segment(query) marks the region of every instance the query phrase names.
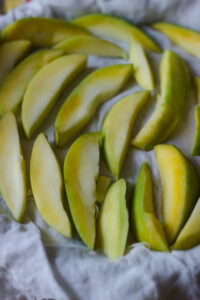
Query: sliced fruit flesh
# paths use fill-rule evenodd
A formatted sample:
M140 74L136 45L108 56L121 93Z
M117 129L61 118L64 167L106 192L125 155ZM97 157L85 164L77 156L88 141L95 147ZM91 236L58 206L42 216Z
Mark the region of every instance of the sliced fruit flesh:
M200 104L196 106L195 111L195 135L193 148L192 153L193 156L200 156Z
M70 208L74 223L79 234L82 239L89 248L93 249L95 241L96 233L95 214L96 192L96 180L98 175L99 169L99 145L101 137L101 133L97 132L87 133L78 138L72 145L69 150L66 156L64 164L64 172L65 186L68 198Z
M118 92L131 76L131 65L114 65L112 66L104 67L94 72L84 79L74 90L69 96L61 108L57 116L55 124L55 141L57 146L63 146L67 142L81 130L88 122L95 112L98 106L112 97Z
M67 40L60 43L53 48L58 49L59 49L65 52L66 53L75 53L90 54L98 56L113 57L121 57L125 59L127 58L127 54L126 53L123 49L116 45L110 42L95 37L89 36L77 36L77 37L70 39Z
M62 52L59 50L42 50L35 53L28 57L19 64L9 75L2 85L0 89L0 115L4 115L6 113L10 111L15 111L22 100L27 86L32 78L36 73L40 69L46 64L56 58L62 55Z
M125 250L127 239L129 225L128 218L128 211L126 205L126 200L125 196L126 192L126 184L124 179L120 179L120 180L112 184L108 191L105 199L100 209L100 212L98 220L98 233L99 245L101 248L110 259L115 260L119 257L123 255Z
M96 187L96 199L97 203L103 203L104 200L108 189L110 185L111 179L108 177L104 176L100 176L98 179Z
M31 156L30 169L31 184L35 201L38 209L41 215L48 224L61 234L67 237L71 237L71 226L66 212L63 206L63 195L64 190L63 181L60 168L58 162L54 153L51 147L43 133L41 133L37 138L34 144L32 154Z
M12 113L8 113L1 119L0 124L0 139L1 143L0 152L0 191L12 214L17 221L20 221L22 217L25 210L26 202L26 181L25 166L25 162L23 158L20 144L18 132L17 125L14 115Z
M86 56L82 55L70 55L62 57L56 59L52 62L43 67L33 78L30 82L26 90L23 101L22 106L22 123L27 137L31 137L35 131L45 119L53 107L59 96L64 87L66 87L81 71L85 69L87 60Z

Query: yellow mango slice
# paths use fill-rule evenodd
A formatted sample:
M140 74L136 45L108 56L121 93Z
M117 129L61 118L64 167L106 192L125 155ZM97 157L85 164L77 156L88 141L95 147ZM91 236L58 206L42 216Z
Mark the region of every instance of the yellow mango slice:
M71 24L63 20L47 18L37 17L29 17L31 18L26 18L18 20L7 26L1 31L0 38L1 42L9 41L21 39L25 39L30 40L33 46L40 47L50 47L60 42L65 39L73 37L79 35L91 35L87 31L81 28Z
M126 192L126 184L124 179L120 179L120 180L112 184L107 193L104 201L100 209L97 229L99 246L104 252L108 257L114 261L119 257L123 255L125 250L127 239L129 225L128 216L128 211L126 205L126 200L125 196Z
M112 97L119 92L122 87L127 81L131 76L131 72L132 68L131 65L114 65L102 68L95 71L85 78L72 92L66 100L62 106L56 118L55 127L55 142L57 146L62 146L78 133L89 121L94 114L98 106Z
M87 133L81 136L73 143L68 152L65 159L64 166L64 174L65 186L70 208L73 220L77 230L81 238L84 242L89 248L93 249L95 241L96 233L95 207L96 199L96 180L98 176L99 170L99 146L101 138L101 133L97 132Z
M108 113L103 123L102 129L103 137L103 146L105 158L108 166L112 174L115 178L119 177L122 166L130 141L132 129L134 123L138 113L141 108L144 104L148 97L149 93L148 91L142 91L133 93L122 99L115 104Z
M200 103L200 78L198 77L194 77L194 83L196 95L197 101L199 105Z
M159 171L161 179L163 199L163 218L164 226L167 237L170 244L175 240L182 227L186 221L191 212L194 205L199 195L200 189L198 177L193 166L192 165L181 152L179 149L172 145L166 145L158 145L154 148Z
M132 24L122 19L115 17L106 15L96 14L91 14L72 20L71 23L79 26L98 36L102 36L110 38L120 41L127 42L129 41L129 37L132 36L145 48L157 52L161 52L160 48L151 38L140 29Z
M78 36L71 39L67 39L67 40L60 43L53 48L58 49L59 49L65 52L66 53L74 53L89 54L98 56L113 57L121 57L125 59L127 58L127 54L126 53L123 49L116 45L110 42L95 37L89 36Z
M41 133L37 138L34 144L31 156L30 167L30 176L32 189L35 201L38 209L41 215L48 224L52 227L58 232L64 236L71 237L71 226L66 212L63 206L63 202L64 188L62 176L59 164L55 155L51 147L43 133Z
M195 111L195 134L194 143L192 151L192 155L195 156L200 156L200 104L196 106Z
M97 203L102 203L104 200L108 189L110 185L111 179L108 177L104 176L100 176L98 179L96 186L96 199Z
M56 58L62 55L62 52L58 50L42 50L35 53L28 57L19 64L17 66L9 75L3 83L0 89L0 115L4 115L6 113L10 111L15 111L22 100L26 89L30 81L35 74L46 64Z
M0 84L3 82L9 73L14 67L18 62L21 59L26 55L29 50L31 45L30 41L22 40L18 40L20 41L16 41L5 43L1 45L0 46L0 69L1 67L0 76Z
M25 162L22 153L15 116L11 113L8 113L1 119L0 124L0 144L1 142L0 151L0 189L1 193L13 216L17 221L21 221L23 214L25 210L26 202L26 181Z
M56 59L52 62L43 67L33 78L30 82L26 90L23 101L22 106L22 123L27 137L31 137L32 135L45 119L53 107L59 96L64 87L66 87L79 73L85 69L87 60L87 57L83 55L68 55Z

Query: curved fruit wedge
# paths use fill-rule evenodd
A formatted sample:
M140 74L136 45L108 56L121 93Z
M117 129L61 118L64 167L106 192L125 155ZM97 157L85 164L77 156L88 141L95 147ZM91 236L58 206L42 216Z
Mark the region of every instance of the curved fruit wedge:
M64 87L70 83L80 72L84 70L86 66L87 58L85 55L68 55L56 59L52 62L48 64L39 71L33 78L29 84L26 90L23 101L22 106L22 123L27 137L31 137L32 135L45 119L55 103Z
M149 90L153 90L154 88L154 81L153 74L143 48L135 39L131 38L129 44L129 58L131 62L132 64L133 62L134 75L136 80L139 85L145 89Z
M110 42L95 37L89 36L78 36L71 39L69 39L60 43L53 48L58 49L65 51L63 52L68 53L75 53L90 54L98 56L113 57L121 57L125 59L127 58L127 54L126 53L123 49L116 45Z
M68 152L65 159L64 166L64 172L65 186L70 208L74 223L79 234L82 239L89 248L93 249L95 241L96 231L95 211L96 195L96 179L98 175L99 169L99 146L101 138L101 133L96 132L94 133L87 133L81 136L73 143Z
M96 186L96 201L99 203L103 203L104 200L108 189L110 185L111 179L108 177L104 176L100 176L98 179Z
M148 97L149 92L145 91L141 91L129 95L118 102L114 105L108 113L104 121L102 129L104 139L103 140L103 146L105 158L108 166L111 172L115 178L119 177L123 162L130 142L131 134L133 125L137 115L139 111L144 104Z
M31 43L30 42L30 41L23 40L19 41L21 40L17 41L10 42L0 45L0 69L1 67L0 76L0 84L4 81L6 77L13 68L18 62L21 59L26 55L30 48Z
M0 115L4 115L6 113L10 111L15 111L22 100L27 86L32 78L36 73L40 69L46 64L56 58L62 55L62 52L58 50L42 50L35 53L28 57L19 64L9 75L3 83L0 89Z
M171 41L179 46L185 50L189 53L199 58L200 58L200 33L190 29L178 25L167 23L162 22L158 23L154 23L153 28L159 31L168 37Z
M165 141L174 129L180 120L185 109L189 86L189 78L188 71L182 59L178 55L174 53L167 49L164 53L161 64L160 72L161 80L161 96L158 98L156 106L154 111L150 118L141 130L132 141L133 145L144 150L150 150L157 144Z
M87 31L82 28L73 25L62 20L46 18L38 17L26 18L18 20L9 25L2 30L0 36L0 41L2 42L21 39L26 39L32 42L33 46L40 47L50 47L60 42L65 39L73 37L79 35L91 35Z
M134 193L132 205L131 214L132 227L136 237L139 242L146 242L150 245L152 250L161 251L169 251L164 231L160 222L154 215L153 199L152 182L151 174L148 166L145 161L141 166L137 180Z
M48 224L61 234L67 237L71 237L71 226L66 212L63 206L63 199L64 189L62 176L59 164L55 155L51 147L43 133L41 133L37 138L34 144L31 157L30 166L30 176L32 189L35 201L38 209L41 215Z
M98 106L112 97L119 92L122 87L127 81L131 77L132 65L113 65L99 69L88 76L76 87L66 100L59 112L56 119L55 126L55 141L57 146L62 146L73 137L88 123L90 119L94 114Z
M200 78L198 77L194 77L194 84L196 92L196 95L197 99L199 105L200 103Z
M123 255L125 250L127 239L129 225L128 216L128 211L126 205L126 200L125 196L126 192L126 184L124 179L120 179L120 180L112 184L108 191L105 199L100 209L97 229L99 246L105 253L110 259L115 260L119 257Z
M196 106L195 111L195 135L193 148L192 153L193 156L200 156L200 104Z
M79 26L86 29L90 32L98 36L103 36L114 39L119 41L128 42L130 35L134 37L138 42L144 46L144 48L157 52L161 52L160 48L150 37L137 27L130 23L122 19L115 17L106 15L96 14L91 14L73 20L71 23Z
M0 144L1 142L0 151L0 191L12 214L17 221L20 221L22 217L25 210L26 202L26 181L25 162L23 158L20 143L18 132L17 125L15 117L12 113L8 113L1 119L0 124Z
M172 145L166 145L156 145L155 150L156 158L161 179L162 186L163 202L163 218L164 226L167 237L170 244L174 241L191 212L199 194L200 190L199 181L195 170L192 165L181 152L179 149Z
M200 243L200 199L199 199L196 204L192 212L192 213L177 238L173 246L172 245L172 249L177 250L185 249L184 250L194 247Z

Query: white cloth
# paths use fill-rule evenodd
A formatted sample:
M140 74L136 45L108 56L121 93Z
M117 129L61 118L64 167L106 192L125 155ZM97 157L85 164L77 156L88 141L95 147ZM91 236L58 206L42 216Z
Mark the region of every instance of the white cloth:
M100 252L91 251L79 241L74 239L65 239L46 225L35 208L35 204L29 191L27 207L24 224L19 224L9 217L4 202L0 200L0 299L9 300L20 299L23 295L29 300L35 299L50 298L58 300L141 300L164 299L177 300L195 300L200 299L200 246L187 251L174 251L170 253L153 252L140 243L128 247L126 255L113 263ZM132 0L68 0L56 1L50 0L42 1L36 0L10 11L7 15L0 17L0 24L1 28L15 20L27 16L57 16L68 19L89 12L101 12L121 16L140 24L146 24L156 21L171 21L200 30L200 20L199 16L200 4L198 0L183 1L173 0L142 0L138 1ZM145 159L151 167L154 180L156 211L160 218L161 192L159 178L153 151L147 152L136 150L130 147L124 166L122 176L127 180L130 199L132 195L132 188L135 182L141 162ZM195 103L194 92L191 87L190 95L185 113L181 121L167 142L177 144L186 155L190 156L194 135L194 109ZM133 81L118 95L101 106L93 119L85 130L100 130L103 118L111 106L123 96L141 88ZM200 61L170 43L168 39L149 28L145 28L159 43L164 48L169 48L180 54L186 61L192 72L200 76ZM63 94L54 110L41 128L48 136L51 143L53 142L53 122L59 107L73 86L69 87ZM88 67L93 68L124 61L124 60L99 58L91 56L88 62ZM152 98L146 106L146 112L143 111L134 127L134 133L140 128L152 111L155 98L153 93ZM159 91L158 65L162 55L148 52L149 57L156 77L157 86L155 90ZM22 138L22 145L28 166L34 138L30 142ZM65 146L63 150L54 149L62 165L67 150ZM199 174L200 172L200 160L196 158L189 158L194 162ZM101 166L102 172L106 174L105 166ZM129 245L134 243L130 234Z

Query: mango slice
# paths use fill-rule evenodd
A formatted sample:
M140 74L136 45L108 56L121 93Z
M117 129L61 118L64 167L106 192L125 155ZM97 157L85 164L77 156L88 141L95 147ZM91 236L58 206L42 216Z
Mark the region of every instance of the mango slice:
M17 41L10 42L0 45L0 64L1 68L0 77L0 84L3 82L9 73L14 67L18 62L21 59L26 55L30 48L31 43L30 42L30 41L23 40L19 41L21 40Z
M72 20L71 23L79 26L98 36L102 36L110 38L120 41L127 42L129 41L129 37L132 36L141 44L142 44L144 48L157 52L161 51L160 47L146 34L142 30L130 23L122 19L115 17L106 15L96 14L91 14Z
M73 37L79 35L91 35L87 31L82 28L78 27L67 22L62 20L38 17L32 17L30 18L26 18L18 20L7 26L1 31L0 38L1 42L9 41L21 39L25 39L30 40L33 46L40 47L50 47L60 42L65 39Z
M62 52L59 50L42 50L35 53L28 57L19 64L17 66L9 75L3 83L0 89L0 115L4 115L6 113L10 111L15 111L22 100L27 86L32 78L36 73L38 71L46 64L56 58L62 55Z
M152 150L155 145L165 141L175 128L180 120L182 116L185 109L189 86L189 78L188 71L182 59L176 54L169 50L165 50L161 63L160 71L161 81L161 96L157 100L156 106L154 112L141 130L132 141L132 145L144 150Z
M89 54L98 56L113 57L120 57L125 59L127 58L127 54L126 53L123 49L116 45L110 42L95 37L89 36L78 36L71 39L67 39L67 40L60 43L53 48L58 49L59 49L65 52L66 53L76 53Z
M162 22L158 23L155 23L152 27L165 35L175 44L176 44L185 50L189 53L199 58L200 58L200 33L195 31L178 25Z
M194 247L200 243L200 199L199 199L196 204L189 218L181 231L172 247L172 249L177 250L185 250Z
M104 176L100 176L97 181L96 188L96 199L97 203L103 203L104 200L108 189L110 185L111 179L108 177Z
M126 200L125 196L126 192L126 184L124 179L120 179L120 180L112 184L108 191L105 199L100 209L100 214L99 214L97 230L98 230L98 241L100 247L108 257L114 261L119 257L123 255L125 250L126 245L129 226L128 215L128 211L126 205Z
M105 158L108 166L112 174L115 178L119 177L122 167L122 166L130 141L132 129L134 122L139 111L144 104L148 97L149 93L148 91L142 91L131 94L117 102L111 109L108 113L104 121L102 129L103 135L103 146Z
M139 242L145 242L150 245L152 250L161 251L169 251L167 242L164 231L160 222L155 216L154 213L153 201L152 180L150 170L146 162L144 162L141 166L135 187L132 205L131 212L131 219L132 227L136 237Z
M30 176L32 189L35 201L38 209L41 215L48 224L52 227L58 232L64 236L71 237L71 226L66 212L63 206L63 202L64 188L62 176L59 164L55 155L51 147L43 133L38 135L38 136L34 144L31 156L30 167Z
M199 105L200 103L200 78L198 77L194 77L194 83L196 95L197 101Z
M159 171L161 179L163 199L163 218L164 226L167 237L170 244L175 240L182 227L186 221L190 214L200 193L200 189L198 177L193 166L192 165L181 152L178 148L172 145L166 145L158 145L154 148Z
M45 119L53 107L59 96L64 87L66 87L80 72L84 70L86 66L87 58L85 55L68 55L56 59L52 62L43 67L33 78L29 84L26 90L23 101L22 106L22 123L27 137L31 137L32 135Z
M1 119L0 124L0 144L1 142L0 151L0 190L2 195L12 214L17 221L21 221L21 219L25 210L26 202L26 181L25 162L22 153L15 116L11 113L8 113Z
M66 143L80 131L89 121L94 114L98 106L112 97L119 92L122 87L127 81L131 76L131 72L132 68L131 65L113 65L99 69L88 76L75 88L66 100L59 112L56 119L55 126L55 142L57 146L62 146Z
M129 58L130 60L133 65L134 75L137 82L140 86L147 90L153 90L154 88L154 81L153 74L143 48L134 38L131 38L129 44Z
M101 138L101 133L97 132L82 134L72 145L69 150L66 156L64 164L64 174L65 186L71 212L74 223L79 234L81 238L84 242L89 248L93 249L95 241L96 233L95 207L96 199L96 180L98 176L99 170L99 146Z
M195 134L194 143L192 151L192 155L195 156L200 156L200 104L196 106L195 111Z

